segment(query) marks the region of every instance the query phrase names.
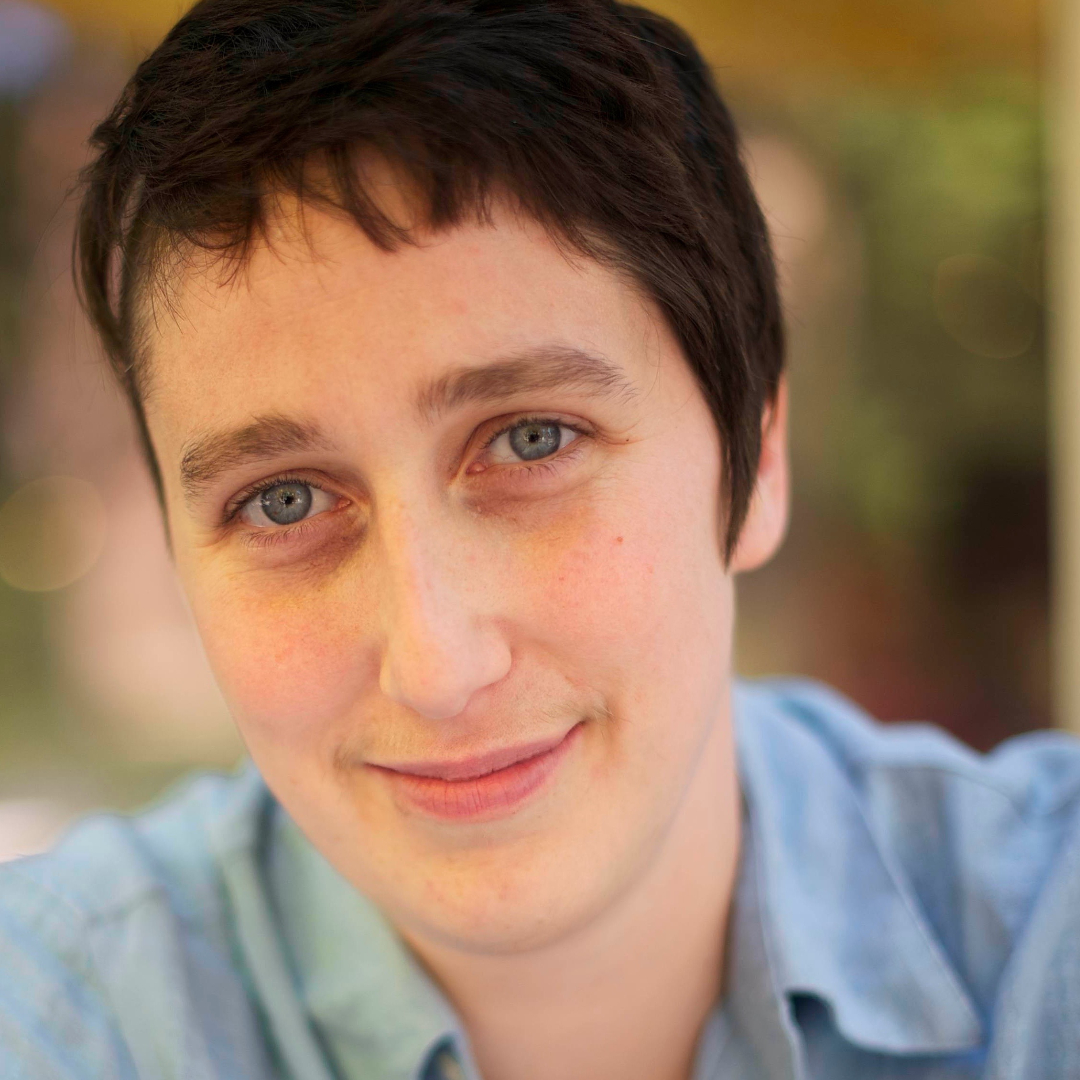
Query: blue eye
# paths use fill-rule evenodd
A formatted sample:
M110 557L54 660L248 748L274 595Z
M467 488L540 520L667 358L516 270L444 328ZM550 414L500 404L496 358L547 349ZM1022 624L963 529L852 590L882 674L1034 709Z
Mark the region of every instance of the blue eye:
M273 484L250 498L241 511L241 517L249 524L259 527L286 526L295 524L317 514L334 508L336 497L312 484L301 481L288 480Z
M535 461L551 456L578 438L580 433L569 427L555 421L539 419L522 421L498 435L489 446L488 453L498 464L511 464L524 461Z
M560 449L561 439L560 424L544 422L528 422L517 425L508 432L510 446L514 453L524 460L536 460L550 455Z
M260 507L265 515L274 523L280 525L292 524L303 519L309 511L313 500L310 486L302 483L282 483L263 491L259 499Z

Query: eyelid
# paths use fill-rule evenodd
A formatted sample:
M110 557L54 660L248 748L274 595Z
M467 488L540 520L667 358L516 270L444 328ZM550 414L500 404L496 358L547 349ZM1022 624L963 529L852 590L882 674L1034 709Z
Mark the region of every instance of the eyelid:
M263 479L243 489L228 500L223 509L222 523L226 525L234 521L245 507L264 492L279 485L291 483L302 484L332 494L328 487L309 478L295 473L286 472L278 475Z
M486 450L501 436L507 433L516 427L529 424L551 424L567 428L581 435L588 436L594 434L590 427L579 421L572 421L556 415L532 414L516 415L512 420L504 422L490 434L484 437L479 449L481 453Z
M494 421L500 425L484 438L477 452L471 455L463 473L467 477L479 477L493 471L492 482L497 482L500 475L507 482L516 479L526 483L532 478L552 474L565 467L585 450L587 443L597 438L597 432L591 425L576 418L572 420L557 415L533 414L518 414L508 421ZM575 437L544 458L485 463L484 457L496 442L516 427L529 424L552 425L573 432Z
M291 525L281 526L273 528L263 528L253 527L242 532L242 541L251 548L260 549L269 549L278 545L291 543L311 530L313 519L307 518Z
M248 499L241 508L238 516L247 524L257 529L279 531L319 517L339 507L340 501L330 492L314 484L307 482L300 484L293 482L282 484L273 484L268 490L272 492L277 487L303 487L309 489L310 499L303 517L291 522L275 522L267 512L263 502L263 497L257 496ZM259 521L260 517L266 520Z

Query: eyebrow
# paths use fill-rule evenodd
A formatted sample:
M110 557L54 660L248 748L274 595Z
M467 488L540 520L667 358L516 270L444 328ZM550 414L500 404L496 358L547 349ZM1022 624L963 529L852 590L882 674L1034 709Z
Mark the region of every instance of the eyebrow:
M331 444L315 424L298 421L281 415L269 414L256 417L245 426L224 433L213 432L202 435L190 441L183 449L180 466L180 477L182 489L189 500L197 498L220 474L251 462L281 455L330 448Z
M526 350L482 366L460 367L420 387L413 402L420 417L429 423L444 414L469 404L489 404L527 393L560 390L583 391L599 397L633 398L638 391L620 368L602 356L571 346L550 345ZM253 462L287 454L332 449L333 445L317 425L274 413L255 417L247 425L227 432L209 432L191 439L182 450L180 469L181 486L187 500L195 501L221 474Z
M555 390L584 391L596 396L629 399L637 394L636 388L620 368L602 356L572 346L548 345L523 351L483 366L462 368L452 371L421 388L416 400L417 409L422 418L431 421L443 414L468 404L488 404L508 399L521 394Z

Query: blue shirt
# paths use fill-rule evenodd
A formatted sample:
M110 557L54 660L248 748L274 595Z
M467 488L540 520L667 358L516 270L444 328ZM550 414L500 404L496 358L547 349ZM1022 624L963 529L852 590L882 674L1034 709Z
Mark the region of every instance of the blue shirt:
M744 808L744 850L731 920L725 999L718 1003L700 1037L693 1080L970 1080L1067 1080L1080 1077L1080 742L1052 732L1021 736L982 758L927 725L879 727L836 694L803 681L739 685L735 717ZM373 905L346 883L302 836L249 765L235 777L202 777L152 810L133 817L99 816L79 824L53 852L0 867L0 1076L7 1080L477 1080L467 1040L452 1009Z

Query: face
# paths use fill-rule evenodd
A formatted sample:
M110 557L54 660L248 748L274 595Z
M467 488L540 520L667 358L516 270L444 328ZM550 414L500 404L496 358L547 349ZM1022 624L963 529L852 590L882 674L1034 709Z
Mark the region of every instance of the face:
M192 269L179 286L175 318L157 318L146 415L163 472L175 559L210 659L252 756L272 790L315 845L404 929L464 948L503 952L553 941L604 911L646 874L701 789L734 806L728 694L734 572L765 560L783 531L783 457L768 443L757 497L732 565L723 564L720 447L714 422L679 348L653 307L623 280L590 260L572 260L535 224L503 209L487 224L465 224L388 253L375 248L352 223L307 208L303 231L285 216L238 277Z

